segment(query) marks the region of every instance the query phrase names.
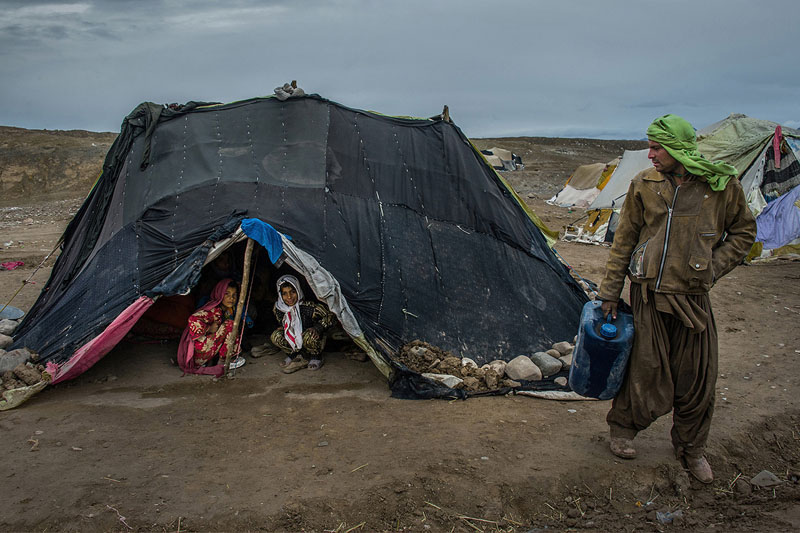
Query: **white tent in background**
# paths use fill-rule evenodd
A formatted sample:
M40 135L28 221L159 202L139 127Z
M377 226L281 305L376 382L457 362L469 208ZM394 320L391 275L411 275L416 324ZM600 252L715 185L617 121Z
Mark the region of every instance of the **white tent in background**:
M606 167L605 163L596 163L592 164L579 166L567 181L563 189L545 203L562 207L578 207L585 208L589 206L597 195L601 192L597 185L603 172Z
M647 157L648 149L644 150L625 150L622 156L605 185L589 206L585 223L579 226L571 225L567 226L563 238L564 240L581 242L589 244L601 244L612 240L615 223L614 211L618 212L623 203L630 181L642 170L651 165ZM612 226L612 233L608 234L609 226Z
M524 165L520 156L517 155L508 150L497 147L493 147L489 149L479 150L486 160L491 166L497 170L502 170L511 171L524 169Z
M642 150L625 150L621 159L606 185L600 193L589 206L589 209L607 209L620 208L628 189L631 180L641 171L650 167L651 164L647 156L649 151L646 149Z
M605 186L611 173L619 162L619 157L608 163L596 163L579 166L566 182L564 188L545 203L562 207L572 207L585 208L589 206Z

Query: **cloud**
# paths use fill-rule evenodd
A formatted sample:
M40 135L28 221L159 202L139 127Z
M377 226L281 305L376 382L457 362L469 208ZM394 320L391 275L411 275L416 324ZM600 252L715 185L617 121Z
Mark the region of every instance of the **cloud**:
M401 3L360 0L230 0L223 4L213 0L118 0L48 1L3 1L0 25L0 124L53 128L116 129L124 115L141 101L180 102L191 100L232 101L271 93L275 86L296 78L305 89L348 105L398 115L431 116L449 104L452 116L468 135L481 136L507 134L641 137L644 127L657 116L670 112L680 114L701 128L735 111L780 122L800 115L795 94L800 82L800 69L794 69L794 51L785 42L800 14L800 2L775 0L774 12L746 0L672 0L670 11L691 10L693 16L680 19L660 14L662 4L649 0L633 3L618 0L559 2L498 0L490 7L476 0L407 0ZM771 30L754 33L753 28L768 23Z
M218 31L232 30L258 24L260 26L266 23L274 25L279 23L278 17L289 12L288 7L277 5L268 5L264 6L242 7L231 7L212 8L200 11L190 11L172 14L164 19L164 26L177 28L190 27L192 32L203 31Z
M10 55L18 49L29 50L31 44L40 46L55 41L62 41L74 38L82 38L81 34L86 28L85 16L91 9L91 5L86 3L56 4L47 3L38 5L27 5L7 10L0 24L0 41L6 53L0 52L0 55Z
M642 109L663 108L672 105L672 103L662 100L657 101L646 101L631 103L627 104L628 107L636 109Z
M87 3L72 3L66 4L48 3L37 5L31 5L27 4L21 7L7 11L5 16L9 19L26 20L35 20L48 17L81 14L91 9L91 5Z

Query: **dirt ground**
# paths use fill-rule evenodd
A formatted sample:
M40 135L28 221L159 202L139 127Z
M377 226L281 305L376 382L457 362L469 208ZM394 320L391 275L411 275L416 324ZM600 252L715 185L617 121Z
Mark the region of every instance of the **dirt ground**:
M710 487L691 480L672 457L667 416L637 438L639 459L620 461L608 452L605 418L609 401L561 402L515 396L476 398L465 401L414 401L393 399L384 378L373 365L330 353L322 370L282 375L276 357L252 359L229 380L185 375L171 362L177 344L121 344L79 379L47 389L18 409L0 413L2 468L0 530L7 531L350 531L644 531L796 531L800 526L800 372L800 262L778 262L737 268L711 291L720 335L720 376L717 387L717 406L707 454L717 479ZM50 250L79 203L79 199L0 208L0 261L23 260L27 265L14 271L0 271L0 303L5 303ZM600 280L608 248L560 242L556 250L585 278ZM559 228L583 213L545 205L555 184L537 187L527 184L522 194L551 228ZM13 301L15 306L28 310L48 276L50 261ZM745 481L766 469L784 481L774 488L751 490ZM676 517L671 525L658 521L669 511Z

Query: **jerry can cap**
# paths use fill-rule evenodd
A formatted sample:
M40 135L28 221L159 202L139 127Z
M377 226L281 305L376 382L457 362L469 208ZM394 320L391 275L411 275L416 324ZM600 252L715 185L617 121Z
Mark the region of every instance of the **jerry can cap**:
M605 338L611 339L617 337L617 327L613 324L610 323L610 314L609 316L609 322L604 323L600 328L600 334Z

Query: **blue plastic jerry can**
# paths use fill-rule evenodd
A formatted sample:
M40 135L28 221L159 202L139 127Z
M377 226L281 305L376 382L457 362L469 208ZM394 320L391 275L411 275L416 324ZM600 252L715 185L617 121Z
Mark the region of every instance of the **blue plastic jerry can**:
M622 384L626 372L634 335L633 315L618 311L616 319L602 317L602 301L588 301L583 308L569 376L569 384L572 390L583 396L606 400L616 396Z

